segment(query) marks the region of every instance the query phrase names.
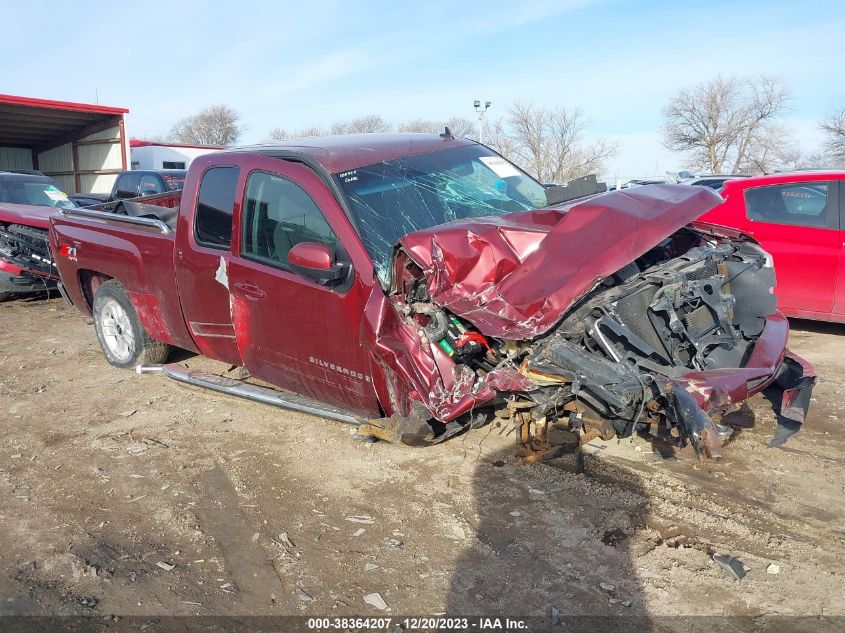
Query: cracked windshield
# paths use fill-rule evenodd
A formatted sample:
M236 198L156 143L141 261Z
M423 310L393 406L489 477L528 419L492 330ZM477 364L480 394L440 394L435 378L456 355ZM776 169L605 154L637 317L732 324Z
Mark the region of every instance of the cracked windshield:
M484 147L475 145L456 148L384 162L337 174L341 187L347 197L362 240L375 265L378 276L386 284L389 279L389 266L392 249L405 234L456 220L529 210L548 206L543 186L507 161Z

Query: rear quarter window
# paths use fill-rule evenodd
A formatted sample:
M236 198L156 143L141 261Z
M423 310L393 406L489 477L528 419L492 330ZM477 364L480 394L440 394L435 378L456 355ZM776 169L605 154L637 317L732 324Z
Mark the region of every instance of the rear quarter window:
M119 198L133 198L139 196L139 187L141 180L141 174L129 173L122 174L118 177L115 188L115 196Z
M199 243L214 248L227 249L231 246L232 224L232 219L235 197L235 193L239 172L238 167L214 167L207 170L203 175L198 194L195 218L195 237Z
M805 182L750 188L745 191L745 202L747 218L752 221L779 224L823 228L827 226L827 214L829 202L829 182Z

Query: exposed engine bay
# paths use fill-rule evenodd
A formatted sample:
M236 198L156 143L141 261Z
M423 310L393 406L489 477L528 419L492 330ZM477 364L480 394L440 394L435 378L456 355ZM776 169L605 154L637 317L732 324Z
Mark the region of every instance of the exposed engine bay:
M776 380L786 389L802 387L805 413L812 383L787 357L776 372L753 371L720 384L719 372L728 368L740 371L750 364L757 341L776 311L775 276L770 257L755 242L714 237L687 226L667 238L581 296L552 329L531 339L517 340L484 335L472 322L437 305L429 296L427 275L409 258L400 258L404 267L392 298L410 324L425 334L435 359L449 358L457 381L474 381L474 391L488 384L493 375L509 377L496 382L496 396L462 417L442 424L432 420L438 439L498 419L512 423L519 442L539 449L560 428L580 434L583 440L648 433L679 446L691 444L699 456L719 457L721 444L731 436L733 429L720 423L723 415L738 407L740 401Z

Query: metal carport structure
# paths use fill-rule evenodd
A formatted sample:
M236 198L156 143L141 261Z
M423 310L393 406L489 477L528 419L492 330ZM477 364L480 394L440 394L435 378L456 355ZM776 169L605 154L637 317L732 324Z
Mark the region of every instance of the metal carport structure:
M106 192L110 190L117 173L127 169L127 148L124 118L129 109L98 105L49 100L0 94L0 170L38 170L56 179L69 193L94 192Z

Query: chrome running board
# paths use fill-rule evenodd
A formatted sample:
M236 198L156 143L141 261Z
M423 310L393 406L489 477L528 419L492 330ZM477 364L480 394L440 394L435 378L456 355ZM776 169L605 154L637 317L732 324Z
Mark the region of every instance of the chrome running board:
M282 408L325 418L347 424L361 425L360 419L349 412L319 402L310 398L291 392L283 392L251 384L241 380L192 369L180 363L169 363L171 364L139 365L135 368L138 374L159 373L178 382Z

